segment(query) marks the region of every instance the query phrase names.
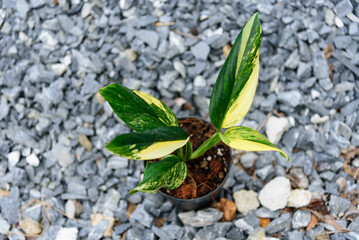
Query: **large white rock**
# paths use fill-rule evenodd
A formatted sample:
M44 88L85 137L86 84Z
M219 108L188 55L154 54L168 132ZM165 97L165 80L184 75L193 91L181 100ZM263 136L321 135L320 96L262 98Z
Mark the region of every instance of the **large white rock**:
M72 228L64 228L60 229L56 236L56 239L54 240L76 240L77 238L78 233L78 229L74 227L70 227Z
M290 182L287 178L280 176L282 177L277 177L266 184L259 194L259 200L261 204L262 205L272 211L276 211L276 210L284 208L286 206L289 195L290 197L291 189Z
M290 207L300 208L301 207L306 206L310 203L312 196L311 192L307 190L301 189L296 189L292 191L288 199L287 206Z
M252 210L254 210L258 208L259 207L258 194L255 192L251 190L241 190L234 193L233 196L238 211L245 215L246 215Z
M280 140L284 132L285 132L289 129L290 125L289 121L287 118L283 117L277 118L279 117L271 116L268 120L266 124L266 133L267 137L273 144L277 144Z

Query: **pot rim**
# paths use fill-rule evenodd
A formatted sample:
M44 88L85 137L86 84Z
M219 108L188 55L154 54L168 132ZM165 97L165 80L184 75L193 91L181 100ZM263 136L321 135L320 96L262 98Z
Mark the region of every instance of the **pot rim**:
M179 198L174 197L167 194L166 193L159 190L156 192L167 198L176 201L189 202L196 201L200 201L200 200L208 198L212 193L222 188L228 178L232 168L233 167L232 151L231 147L227 146L229 147L229 158L230 158L228 171L225 178L223 180L220 185L217 186L217 187L207 194L198 198L185 199ZM178 120L191 119L199 119L206 122L212 124L210 125L214 125L212 123L200 117L196 117L188 116L190 117L186 117L178 118Z

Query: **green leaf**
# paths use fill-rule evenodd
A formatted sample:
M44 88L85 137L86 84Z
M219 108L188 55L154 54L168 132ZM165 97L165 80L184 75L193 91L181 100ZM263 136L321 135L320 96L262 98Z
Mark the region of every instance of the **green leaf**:
M230 127L232 128L227 129L224 135L220 134L222 141L229 146L236 149L244 151L277 151L284 157L289 161L289 159L286 153L273 144L266 138L258 132L250 128L242 126Z
M168 107L163 103L161 101L146 93L129 89L119 84L114 83L99 90L99 92L109 103L112 108L119 118L123 120L128 126L137 131L143 131L160 127L169 126L178 126L178 122L176 117L169 107Z
M189 139L187 133L182 128L178 127L162 127L160 128L154 129L142 132L136 132L124 134L117 137L105 146L107 150L117 155L131 159L140 160L145 160L154 159L162 157L171 153L177 149L185 145Z
M219 74L212 92L209 108L209 113L211 121L215 127L219 129L226 128L233 126L243 119L251 106L255 93L258 81L259 67L259 51L261 39L261 28L257 12L248 21L239 34Z
M164 187L170 190L179 187L186 178L187 176L187 167L185 163L180 161L179 157L172 155L164 157L161 161L152 163L148 162L145 169L143 181L128 193L132 194L139 191L150 193L156 193L159 189Z

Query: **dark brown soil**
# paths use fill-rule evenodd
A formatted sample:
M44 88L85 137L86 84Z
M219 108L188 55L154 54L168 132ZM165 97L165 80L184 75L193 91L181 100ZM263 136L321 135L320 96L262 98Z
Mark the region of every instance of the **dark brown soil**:
M161 189L161 191L176 198L187 199L197 198L205 195L216 189L223 181L228 173L231 159L229 149L223 142L219 142L219 143L206 152L205 154L196 159L190 160L187 162L188 176L179 188L173 190ZM183 120L179 120L179 126L185 130L190 137L190 141L193 146L193 152L204 142L216 132L216 128L210 124L200 119L187 118Z

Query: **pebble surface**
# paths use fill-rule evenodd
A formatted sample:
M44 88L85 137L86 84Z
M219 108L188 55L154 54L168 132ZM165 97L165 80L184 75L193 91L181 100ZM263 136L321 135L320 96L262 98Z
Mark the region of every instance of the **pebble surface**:
M22 216L28 216L27 221L19 223L19 209L33 199L39 199L66 213L69 217L50 209L51 223L39 240L56 239L121 239L125 233L127 239L252 239L257 237L275 239L280 235L284 239L314 239L318 235L330 232L331 239L359 239L359 217L350 213L359 207L355 201L359 187L355 172L359 165L357 150L359 146L359 54L358 50L359 22L359 6L356 0L307 1L191 1L172 1L146 0L138 2L129 0L112 1L76 0L47 1L43 0L2 0L0 7L0 239L25 239L19 232L35 233L44 228L38 224L44 216L44 208L39 202L22 210ZM115 82L156 96L168 105L178 117L195 116L207 117L211 91L229 48L250 16L258 10L262 28L259 83L252 106L241 125L257 129L290 156L289 162L274 152L247 153L240 159L235 151L234 160L241 168L233 167L221 196L237 203L236 217L228 222L221 222L223 213L213 207L199 212L177 212L171 203L158 195L138 193L129 196L128 192L140 181L144 168L143 163L114 156L104 149L104 145L117 135L131 131L113 113L109 105L98 93L99 88ZM328 211L331 222L321 220L311 229L306 229L311 213L305 209L321 205L321 215ZM334 222L350 232L337 233Z

